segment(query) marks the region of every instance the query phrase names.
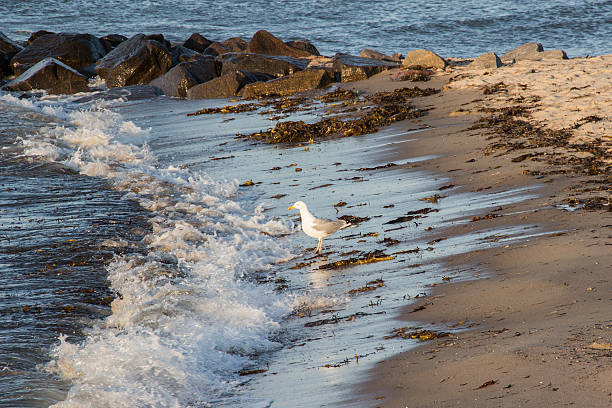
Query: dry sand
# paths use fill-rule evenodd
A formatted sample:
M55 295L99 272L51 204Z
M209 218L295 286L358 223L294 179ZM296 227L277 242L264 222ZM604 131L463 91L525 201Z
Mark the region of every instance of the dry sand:
M366 383L359 385L361 405L387 407L551 407L555 406L612 407L612 287L609 280L612 270L612 213L610 209L610 167L604 167L603 174L591 175L558 160L512 159L530 149L491 149L490 144L499 140L492 129L470 129L484 114L482 108L498 108L525 101L535 104L529 121L554 129L569 128L588 115L596 115L600 120L572 128L572 140L589 140L610 147L612 130L611 75L612 55L587 59L519 63L491 71L474 71L461 67L438 75L432 81L415 85L445 87L444 93L415 100L417 106L433 108L420 124L433 128L420 134L420 139L410 145L414 155L441 154L441 158L428 161L424 166L436 172L447 173L466 191L501 190L536 184L540 185L539 198L505 207L498 212L504 217L485 219L439 232L440 237L465 232L480 222L491 225L539 224L558 232L506 247L474 252L447 259L448 264L472 265L490 272L488 277L433 287L429 295L407 309L397 322L397 327L439 325L450 331L458 323L472 325L470 329L428 342L415 349L380 363ZM369 91L412 86L405 82L391 82L389 72L350 86ZM580 209L570 212L555 207L574 197L581 186L597 186L581 190L579 198L598 197L599 210ZM549 148L558 157L590 154L566 146ZM504 82L504 91L484 95L481 86ZM610 164L610 155L603 157Z

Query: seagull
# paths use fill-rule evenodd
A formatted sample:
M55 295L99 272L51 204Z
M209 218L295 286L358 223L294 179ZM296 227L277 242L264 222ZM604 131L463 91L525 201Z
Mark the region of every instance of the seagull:
M298 201L288 208L288 210L296 209L300 211L301 225L305 234L311 237L318 239L318 245L315 253L322 253L322 239L340 230L352 225L341 219L336 220L332 220L317 218L312 215L308 209L306 204L302 201Z

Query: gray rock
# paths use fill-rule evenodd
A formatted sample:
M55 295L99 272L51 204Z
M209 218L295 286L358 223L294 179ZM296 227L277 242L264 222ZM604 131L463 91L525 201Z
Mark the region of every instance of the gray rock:
M203 52L204 55L217 56L226 54L231 53L231 50L220 42L212 42Z
M20 74L36 63L46 58L52 57L77 70L89 76L93 74L93 64L106 54L106 50L100 40L95 36L88 34L68 34L64 33L52 34L43 35L38 37L25 48L13 56L11 61L11 65L15 73Z
M308 41L302 40L294 40L296 41L291 41L284 43L293 48L294 48L305 51L314 56L319 56L321 55L318 50L313 44Z
M398 57L398 55L394 57L395 56L389 56L382 53L378 51L371 49L363 49L360 54L359 56L365 58L377 59L378 60L393 62L399 63L400 61Z
M212 44L212 41L204 37L198 33L194 33L184 42L183 46L187 48L191 49L199 53L203 53L206 48Z
M481 55L474 60L469 66L470 68L483 69L488 69L497 68L502 66L502 62L500 58L493 52L489 52L489 53Z
M25 72L4 86L2 89L12 91L29 91L35 89L41 89L46 90L52 94L71 94L79 92L88 92L89 90L87 78L74 69L54 58L47 58L37 63Z
M109 52L118 46L118 45L127 40L127 37L117 34L110 34L100 38L100 40L105 48L107 53Z
M197 60L189 62L184 62L180 63L163 75L153 80L149 84L161 89L165 95L176 97L186 98L188 89L194 86L212 79L218 76L219 72L219 64L213 57L203 57Z
M174 66L182 62L194 61L203 56L199 53L189 48L182 46L175 46L170 49L171 54Z
M232 37L220 43L224 46L231 51L229 52L239 53L246 52L246 51L248 47L249 43L242 39L238 37Z
M340 82L348 82L364 80L374 75L386 70L398 67L399 63L394 63L368 58L359 57L342 53L338 53L333 58L333 70L338 74Z
M100 60L96 64L95 70L99 76L105 80L108 87L117 87L147 83L168 71L172 64L172 57L170 51L165 45L142 34L137 34L126 41L122 43Z
M447 66L446 60L441 57L433 51L422 49L416 49L418 50L413 50L407 53L405 57L402 65L406 67L415 66L420 66L424 68L443 69Z
M223 55L221 59L223 65L221 75L224 75L232 72L241 71L257 72L275 77L281 77L305 69L308 65L308 60L284 56L275 56L255 54L240 54L232 53Z
M6 54L4 52L0 51L0 79L5 78L12 75L12 69L10 65L10 57Z
M544 49L541 43L532 42L526 43L502 55L501 60L505 62L513 60L513 59L517 61L523 59L531 59L534 55L544 51Z
M54 34L56 33L44 30L40 30L31 34L31 35L27 41L27 43L28 45L38 38L48 34Z
M23 50L23 47L12 40L5 35L0 31L0 52L4 53L9 59L19 52Z
M535 60L556 59L558 60L563 59L568 59L567 55L566 55L565 51L559 49L557 50L548 50L528 55L521 59L528 60Z
M267 81L271 77L245 71L237 71L223 75L201 84L195 86L187 90L187 99L194 99L227 98L237 96L240 90L247 84L262 81Z
M333 77L326 69L306 69L284 77L265 82L256 82L251 84L245 85L241 93L244 98L251 99L265 97L287 96L296 93L303 92L315 89L323 88L333 82Z
M299 58L307 57L312 55L310 52L289 46L266 30L259 30L254 35L250 41L246 52L257 54L284 56Z

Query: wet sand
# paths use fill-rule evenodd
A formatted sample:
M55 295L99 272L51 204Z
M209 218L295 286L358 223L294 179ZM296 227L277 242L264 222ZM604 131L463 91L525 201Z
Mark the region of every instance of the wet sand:
M411 154L439 154L443 157L423 162L423 168L447 175L464 191L503 190L536 184L540 186L538 198L502 206L495 214L438 232L443 237L464 233L485 223L492 227L525 223L544 225L559 232L520 243L448 257L445 261L450 266L470 266L487 271L489 275L476 280L444 283L431 288L427 296L406 307L397 321L397 327L439 325L451 332L450 336L423 343L420 347L379 363L365 382L359 385L356 397L364 406L396 407L505 406L556 406L603 407L612 405L612 337L610 267L612 263L612 213L610 209L609 166L597 175L588 174L559 160L556 165L547 160L516 159L519 155L533 153L535 149L489 149L497 139L492 129L469 129L484 115L483 108L509 106L522 96L529 98L531 89L522 87L526 79L520 74L528 66L503 67L495 73L458 69L438 74L432 81L416 85L446 87L443 93L415 100L416 106L434 108L419 122L433 129L419 133L418 140L410 143ZM547 117L546 128L568 127L557 119L571 115L573 124L581 118L575 116L582 100L594 101L584 115L598 115L601 119L595 124L575 129L574 136L609 145L610 135L611 106L596 102L606 93L608 71L586 73L585 65L592 61L580 60L537 62L537 71L547 71L536 78L537 88L532 94L546 95L557 90L555 75L566 78L565 88L572 85L571 77L580 75L580 88L590 90L578 99L568 92L537 104L536 114L527 120L534 123ZM371 91L407 85L390 81L389 72L349 86ZM584 202L595 196L600 209L568 211L558 208L577 197ZM499 79L512 91L483 95L482 85ZM588 156L574 147L547 147L557 157ZM473 325L469 330L457 332L452 329L460 323ZM459 79L459 87L448 81L459 74L470 81ZM597 57L604 65L608 57Z

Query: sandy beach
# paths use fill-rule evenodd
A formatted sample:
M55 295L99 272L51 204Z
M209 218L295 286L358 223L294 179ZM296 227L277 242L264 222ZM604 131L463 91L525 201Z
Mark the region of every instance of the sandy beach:
M611 56L565 60L525 61L492 70L472 70L468 67L453 67L418 85L444 88L441 94L415 99L416 107L431 109L419 124L431 127L410 145L412 155L438 153L442 157L424 162L424 168L447 175L465 191L501 190L537 184L539 198L504 206L494 213L437 233L441 238L471 230L475 224L510 225L521 222L544 225L556 232L518 244L446 258L447 265L472 266L489 274L468 281L444 283L431 288L427 296L407 307L397 321L397 326L439 327L452 333L448 336L424 342L420 347L379 363L365 383L358 385L358 399L377 407L519 407L567 406L586 407L608 407L612 402L612 292L609 278L612 264L612 214L610 205L611 113L610 94ZM535 146L519 135L503 135L497 127L478 126L480 118L489 118L504 109L523 104L528 113L510 120L522 120L539 129L531 134L537 136L564 129L570 133L567 144L541 143ZM368 92L398 86L384 73L354 86ZM453 327L470 323L471 328L457 332Z

